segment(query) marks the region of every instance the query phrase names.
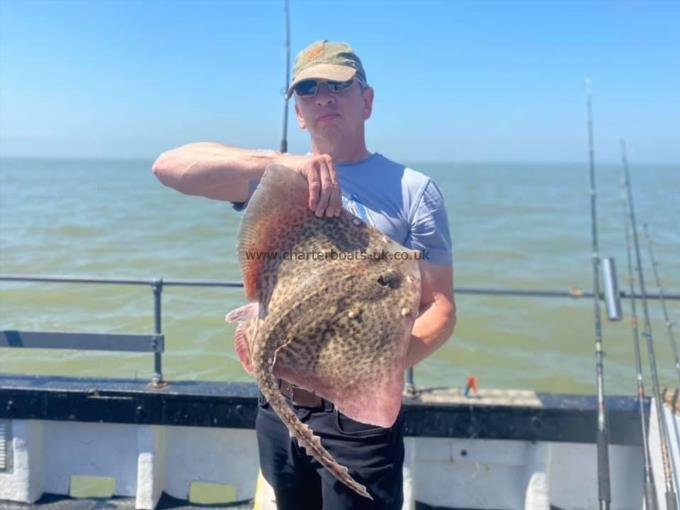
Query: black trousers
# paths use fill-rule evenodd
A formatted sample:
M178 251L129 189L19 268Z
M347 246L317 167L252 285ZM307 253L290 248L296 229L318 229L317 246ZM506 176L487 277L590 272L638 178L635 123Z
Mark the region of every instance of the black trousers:
M404 459L403 423L401 416L392 428L382 428L359 423L336 411L331 403L324 401L323 407L311 408L292 406L300 419L304 422L321 438L321 442L340 464L348 467L350 474L360 483L366 486L374 501L368 500L337 480L290 437L288 430L261 395L256 425L260 462L263 475L273 488L276 496L278 510L401 510L403 503L403 477L402 470Z

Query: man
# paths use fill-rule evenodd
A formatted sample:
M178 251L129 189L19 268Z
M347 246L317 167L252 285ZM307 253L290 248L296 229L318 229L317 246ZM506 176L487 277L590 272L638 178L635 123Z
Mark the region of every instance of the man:
M305 177L309 185L309 206L317 216L336 217L343 206L406 247L423 251L424 260L419 261L422 281L421 313L414 323L406 364L412 366L428 356L452 335L456 319L453 292L453 272L449 228L441 194L429 178L366 149L364 123L371 116L374 91L368 84L362 62L347 44L324 41L314 43L298 54L288 95L295 95L295 112L300 127L310 132L312 150L310 155L282 154L274 151L250 150L213 143L191 144L163 153L154 164L153 171L161 182L184 193L229 201L238 209L243 209L267 166L274 163L290 167ZM261 399L256 427L262 472L274 489L279 509L400 509L402 505L402 471L404 452L402 423L400 419L389 429L370 426L354 421L334 410L332 405L313 394L282 382L281 388L301 420L310 426L341 465L346 465L355 479L366 486L374 501L366 499L340 483L300 448L271 408Z

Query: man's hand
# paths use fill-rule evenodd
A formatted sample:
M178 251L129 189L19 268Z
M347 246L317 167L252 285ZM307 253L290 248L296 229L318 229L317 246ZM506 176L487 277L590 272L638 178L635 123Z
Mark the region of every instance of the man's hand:
M309 186L309 207L319 217L325 216L330 217L339 216L342 208L342 197L339 182L331 155L307 155L303 156L283 154L274 159L273 163L284 165L298 172L307 179Z

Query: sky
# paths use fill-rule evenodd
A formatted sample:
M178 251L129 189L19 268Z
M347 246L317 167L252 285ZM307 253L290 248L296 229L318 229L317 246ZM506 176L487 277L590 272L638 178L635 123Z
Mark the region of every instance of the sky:
M631 162L680 164L680 1L354 1L290 0L292 54L318 39L347 41L361 57L376 95L373 115L367 125L367 147L394 159L408 161L473 161L580 162L587 158L586 109L583 82L586 76L592 79L596 154L600 161L619 161L619 138L626 138ZM285 48L284 0L97 0L0 0L0 156L154 158L162 151L190 142L213 141L254 148L278 149L282 131ZM289 152L306 152L309 148L307 134L298 128L290 111Z

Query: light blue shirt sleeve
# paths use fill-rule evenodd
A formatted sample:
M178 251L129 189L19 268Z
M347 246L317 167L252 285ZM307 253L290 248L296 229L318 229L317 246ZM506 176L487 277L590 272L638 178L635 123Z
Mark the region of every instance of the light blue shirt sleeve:
M413 249L422 251L424 255L424 260L437 265L449 265L453 264L452 246L447 215L442 194L434 182L429 180L425 187L412 217L411 228L407 241L407 246Z

